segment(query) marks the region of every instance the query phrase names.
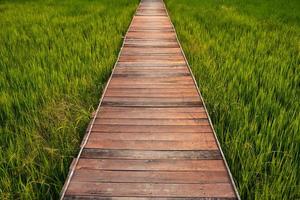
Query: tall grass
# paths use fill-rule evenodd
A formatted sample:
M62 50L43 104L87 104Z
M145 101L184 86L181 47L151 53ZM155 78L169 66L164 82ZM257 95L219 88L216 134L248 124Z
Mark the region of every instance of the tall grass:
M206 103L219 139L238 187L242 199L255 199L259 200L280 199L290 200L300 198L300 25L300 2L296 0L268 0L264 1L256 0L166 0L167 6L178 33L181 42Z
M49 0L41 1L35 0L29 1L23 0L6 1L0 0L0 141L0 199L57 199L60 191L65 180L72 157L76 155L83 135L91 114L98 103L101 91L110 73L117 56L122 40L138 2L137 0Z

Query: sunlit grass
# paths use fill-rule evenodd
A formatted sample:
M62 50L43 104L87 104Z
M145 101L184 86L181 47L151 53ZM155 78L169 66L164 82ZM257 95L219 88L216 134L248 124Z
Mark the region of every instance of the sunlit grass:
M116 59L122 40L138 2L137 0L85 0L8 1L0 0L0 138L0 199L57 199L60 191L65 180L72 157L76 155L77 151L91 114L97 105L103 88Z
M279 0L266 1L252 0L166 0L167 6L190 64L206 103L218 136L241 195L242 199L284 199L288 200L300 198L300 26L300 2L296 0Z

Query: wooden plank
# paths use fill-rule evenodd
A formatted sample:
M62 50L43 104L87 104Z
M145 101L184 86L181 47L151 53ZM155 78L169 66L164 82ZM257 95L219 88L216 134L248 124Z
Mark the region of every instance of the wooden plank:
M148 73L152 74L169 73L179 73L177 72L185 73L190 72L185 68L187 67L182 66L178 66L172 67L174 66L168 67L169 66L158 67L160 66L153 67L149 66L145 67L139 67L139 68L127 66L127 67L118 68L114 71L114 75L120 73ZM191 89L193 89L192 87Z
M173 98L178 97L176 98L189 97L198 97L198 93L196 91L178 92L168 92L168 90L164 90L167 92L163 92L163 90L160 92L152 92L146 93L147 89L145 89L145 91L139 93L138 90L136 93L134 90L130 90L124 89L124 90L119 92L117 91L109 91L106 95L109 97L135 97L137 98L142 96L143 97L168 97Z
M176 89L174 88L183 89L190 89L192 84L190 83L178 85L173 83L166 83L152 84L136 83L132 83L122 84L122 85L118 83L110 83L108 87L108 89L115 88L120 89L124 88L129 89L165 89Z
M208 119L204 118L198 119L153 119L149 118L139 119L125 118L121 119L117 118L97 118L94 122L94 124L100 124L123 125L152 125L156 126L175 125L182 125L195 126L204 125L209 126L209 122Z
M142 132L151 133L155 132L159 133L168 132L173 132L188 133L186 132L193 133L200 133L212 131L212 130L210 126L202 126L172 125L159 126L147 125L149 126L143 125L100 125L94 124L92 128L92 132L139 132L137 133Z
M108 101L115 102L120 102L139 103L143 104L143 103L147 104L148 103L154 103L152 104L159 103L178 103L193 102L197 104L197 105L201 103L200 99L196 96L188 97L154 97L156 96L148 97L142 97L144 96L134 97L123 96L115 97L105 96L103 103L104 102ZM181 106L179 105L178 105L179 107Z
M109 111L103 111L105 112L100 112L97 117L98 118L104 118L110 119L114 118L123 119L207 119L207 116L205 112L185 113L178 113L172 112L170 113L166 112L162 113L156 112L151 113L151 112L144 113L140 111L136 112L132 111L131 112Z
M93 196L97 195L104 196L133 196L166 197L211 197L209 196L218 197L234 197L232 186L228 183L199 184L163 184L141 183L101 183L79 182L71 182L69 189L67 192L68 195L80 195L84 194Z
M120 107L100 107L100 113L105 112L118 112L122 113L124 112L135 113L140 112L149 114L153 113L154 114L160 113L162 114L175 113L176 115L182 113L188 113L186 114L193 113L206 113L204 108L202 107L193 107L183 108L179 107L171 108L154 108L156 107L150 108L142 108L138 107L134 108Z
M134 160L114 159L116 160L108 159L83 159L82 157L79 161L75 169L108 170L119 170L134 171L141 170L164 171L223 171L227 171L222 160L146 160L148 159L142 160Z
M107 183L111 182L112 183L167 183L178 184L182 183L189 184L197 184L220 183L228 183L228 177L226 171L201 171L196 173L194 172L188 172L166 171L118 171L96 170L77 170L73 178L73 182L88 182Z
M153 82L155 81L161 83L176 83L179 81L183 82L184 83L192 81L192 78L187 76L183 76L167 77L159 77L155 78L151 77L131 77L129 78L125 77L121 77L115 76L112 81L121 83L123 82L130 83L135 83L139 84L144 83L142 84L150 83L154 84Z
M135 14L138 16L167 16L167 14L161 13L143 13L139 12Z
M189 74L185 72L185 73L154 73L145 73L139 72L141 73L125 73L121 74L117 73L114 74L114 77L120 77L137 78L163 78L176 77L180 77L189 76Z
M215 140L209 140L193 141L187 140L183 141L169 140L95 140L89 139L86 145L85 146L86 148L117 149L124 149L147 150L217 150L218 148L216 143Z
M144 77L148 78L157 77L161 78L166 77L177 77L188 76L190 75L186 72L176 72L176 70L172 71L173 72L168 72L160 70L158 70L155 72L139 71L135 71L133 70L129 72L127 71L119 71L115 73L114 72L114 77L139 77L137 78Z
M147 61L149 62L118 62L117 67L180 67L184 65L186 63L178 62L179 61L175 62L170 61L166 62L160 61L153 62Z
M175 93L194 92L198 94L197 90L193 88L189 88L185 89L175 88L155 89L121 89L113 88L106 92L106 95L110 93L124 93L125 95L125 91L127 93L138 93L142 94L153 93L153 94L157 93L159 94L164 92L169 93Z
M176 35L172 32L161 32L153 31L150 31L146 32L129 32L126 37L128 39L175 39L176 41Z
M175 54L173 53L179 54L177 53L181 54L181 52L180 48L146 48L141 51L141 48L135 47L123 47L122 54L130 53L135 54L139 53L146 54L144 53L159 54ZM184 66L186 67L185 64Z
M120 62L125 62L142 61L156 61L160 60L165 61L180 61L185 62L185 61L181 55L177 55L177 56L174 55L170 57L170 56L152 55L143 56L139 55L127 55L125 56L121 56L119 59Z
M148 84L152 85L165 84L171 84L169 83L177 84L181 84L179 83L186 84L192 84L192 80L193 81L190 77L183 76L175 77L159 77L155 78L151 77L120 77L116 76L111 82L113 84ZM174 86L176 86L175 84Z
M140 27L142 28L136 27L130 27L129 30L131 32L150 31L166 32L172 32L173 29L171 28L165 28L149 27Z
M156 48L175 48L179 47L178 44L174 43L166 43L168 42L162 43L144 43L146 44L135 42L137 43L125 43L124 46L127 47L135 47L150 48L148 47L153 48L153 47Z
M169 38L165 38L159 39L147 37L148 38L136 38L132 39L130 38L126 38L125 42L123 43L128 44L137 44L146 46L149 45L155 45L160 44L169 45L178 45L177 41L176 43L176 38L173 37ZM143 32L131 32L134 33L137 35L149 35L153 36L156 34L151 32L153 31L145 31ZM163 34L167 34L170 32L166 32ZM160 47L163 48L167 48L165 47Z
M143 18L137 19L136 18L132 21L134 22L130 28L129 27L129 31L136 28L140 29L145 28L148 30L160 28L166 28L171 34L171 32L174 33L172 30L172 26L168 25L166 19L156 19L152 18L153 20L151 23L149 20L141 19ZM161 32L164 33L164 32L165 31ZM162 38L157 38L160 39Z
M189 198L185 197L146 197L132 197L134 196L128 197L104 197L98 196L92 195L94 196L86 195L66 195L64 199L69 200L84 200L88 199L99 200L155 200L153 199L158 200L237 200L237 198L235 197L193 197Z
M177 150L133 150L119 149L115 150L111 149L86 148L85 148L82 154L82 158L103 159L143 159L141 160L147 159L151 160L158 159L186 159L217 160L221 160L222 158L220 152L217 150L196 150L198 151L190 150L183 151Z
M190 141L190 142L203 140L204 141L214 141L215 138L211 132L205 133L172 133L168 132L164 133L117 133L109 132L107 133L101 133L97 134L97 133L93 134L88 138L91 140L100 140L98 141L107 140L125 140L123 141L132 140L150 140L169 141Z
M162 97L156 97L150 98L152 97L145 98L141 97L135 98L137 97L105 97L102 102L103 107L104 106L115 106L132 107L130 106L141 107L189 107L202 106L202 102L198 99L194 97L179 98L177 97L173 98L169 97L164 98Z

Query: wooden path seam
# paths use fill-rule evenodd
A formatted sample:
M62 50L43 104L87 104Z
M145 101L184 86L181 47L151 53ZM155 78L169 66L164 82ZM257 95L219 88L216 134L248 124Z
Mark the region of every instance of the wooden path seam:
M205 199L217 200L226 199L240 199L231 174L212 125L211 121L196 82L178 39L174 26L171 22L163 0L142 0L129 26L111 76L105 88L95 115L91 122L80 148L77 158L71 164L69 174L61 193L61 199L117 199L124 200L131 199L136 200L157 199L161 200L174 199L188 200Z

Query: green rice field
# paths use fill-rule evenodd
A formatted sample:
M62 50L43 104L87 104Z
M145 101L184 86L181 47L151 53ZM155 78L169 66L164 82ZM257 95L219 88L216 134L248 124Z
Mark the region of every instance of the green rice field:
M122 40L138 2L137 0L11 0L4 1L0 0L0 141L0 199L57 199L67 175L69 166L78 149L91 115L98 103L103 88L117 57Z
M207 106L220 142L242 199L271 200L269 199L284 200L300 199L300 1L295 0L166 0L167 7L190 65L195 76Z
M72 160L77 155L82 138L116 60L125 33L139 1L135 0L0 0L0 199L58 199ZM300 0L165 0L171 19L174 24L180 41L199 86L238 189L241 199L270 200L289 200L300 199Z

